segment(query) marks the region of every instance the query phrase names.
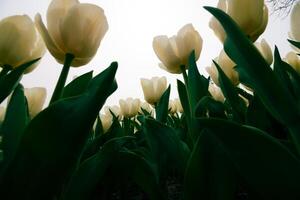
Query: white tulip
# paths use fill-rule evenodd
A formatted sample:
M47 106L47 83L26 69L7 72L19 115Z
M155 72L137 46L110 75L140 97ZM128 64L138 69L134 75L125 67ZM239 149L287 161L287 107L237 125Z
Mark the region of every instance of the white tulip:
M272 51L269 45L264 38L263 40L262 38L261 42L255 42L254 44L264 58L269 65L271 65L273 62L273 56Z
M115 117L116 117L120 120L122 117L121 110L119 106L115 105L113 106L105 106L104 109L104 114L107 115L111 115L109 116L113 117L112 114L113 113Z
M26 97L28 105L29 114L31 118L35 117L42 109L46 99L46 89L41 87L36 87L32 88L25 88L24 93Z
M42 21L40 14L36 14L35 21L49 51L56 60L60 63L64 63L66 53L72 54L75 57L70 66L76 67L84 65L91 61L91 60L95 55L104 36L108 29L108 23L106 17L102 8L93 4L81 3L77 0L52 0L48 8L47 15L47 29Z
M220 88L213 83L210 83L209 86L208 91L209 89L209 92L213 98L214 99L217 101L224 102L225 100L225 98L222 92L221 88Z
M215 60L216 63L218 64L225 74L231 81L234 85L238 85L239 83L239 77L237 72L234 68L236 65L228 56L225 52L226 51L222 50L219 55ZM219 83L218 76L218 71L214 63L212 63L211 67L206 67L206 70L215 84L220 85Z
M6 65L14 69L20 65L43 56L45 52L45 46L32 20L26 15L15 15L2 19L0 22L0 66ZM25 73L31 72L39 63L36 63L26 69Z
M169 100L169 102L168 109L170 114L175 114L177 112L177 108L176 103L174 100Z
M182 113L183 113L183 109L180 99L178 99L178 98L174 100L176 107L177 112Z
M267 25L268 21L268 7L264 4L264 0L219 0L217 7L227 13L239 26L244 33L254 42L264 31ZM212 29L221 42L224 42L226 38L226 34L223 28L216 18L212 17L209 23L210 28Z
M151 114L152 116L154 113L154 111L150 104L146 102L142 102L140 105L140 109L139 112L142 113L143 113L143 109L144 110Z
M133 117L137 115L140 109L140 105L141 103L139 99L127 98L126 100L120 99L119 102L120 107L122 115L125 117L129 118Z
M179 30L176 36L169 38L165 35L156 36L153 40L153 48L155 53L162 63L158 65L163 69L171 73L177 73L177 74L181 73L180 65L184 65L187 70L188 66L188 59L193 50L195 50L195 56L198 61L202 49L202 45L203 41L200 35L194 28L192 24L187 24Z
M295 71L297 71L300 75L300 60L298 55L294 52L289 52L286 56L284 60L285 61L292 67L293 67Z
M158 102L165 91L166 91L167 87L167 81L166 77L154 77L150 79L146 79L142 78L141 81L141 85L143 90L144 96L144 98L149 104L154 105Z
M109 129L111 126L113 122L113 119L111 114L101 114L100 117L101 122L103 130L103 133L106 133Z
M290 20L290 31L289 33L290 39L300 42L300 20L299 22L300 16L300 3L299 1L295 3L291 11ZM297 49L298 51L300 50L298 49Z

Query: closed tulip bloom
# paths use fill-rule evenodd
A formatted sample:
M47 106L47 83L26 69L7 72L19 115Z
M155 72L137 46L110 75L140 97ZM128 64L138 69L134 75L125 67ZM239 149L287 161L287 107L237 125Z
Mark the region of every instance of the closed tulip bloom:
M209 86L208 91L209 89L209 92L213 98L213 99L217 101L224 102L225 100L225 98L223 94L221 89L213 83L210 83Z
M300 20L299 22L300 16L300 3L299 1L295 3L291 11L290 20L290 30L289 35L291 39L296 41L300 42Z
M150 79L146 79L142 78L141 81L141 85L143 90L145 102L146 100L149 104L154 105L158 102L165 91L166 91L167 87L167 81L166 77L154 77Z
M263 40L262 38L261 42L255 42L254 44L256 47L260 52L269 65L271 65L273 62L273 56L272 51L269 45L264 38Z
M140 109L140 105L141 103L139 99L128 98L125 100L121 99L120 101L119 99L119 103L122 115L125 117L129 118L133 117L137 115Z
M146 102L142 102L140 105L140 109L139 112L142 113L143 113L143 109L144 110L151 114L151 115L154 114L154 111L150 104Z
M41 87L36 87L32 88L25 88L24 93L26 97L28 105L29 114L31 118L35 117L42 109L46 99L46 89Z
M176 102L174 100L170 100L169 103L168 109L170 114L175 114L177 111Z
M183 113L183 109L180 99L178 99L178 98L174 100L176 107L177 112L182 113Z
M198 60L202 49L202 45L203 41L200 35L194 28L192 24L187 24L178 31L177 35L173 36L169 38L165 35L156 36L153 40L153 48L155 53L162 63L158 65L163 69L171 73L181 74L180 65L184 65L186 69L188 66L188 58L194 49L196 60Z
M52 0L47 11L47 29L42 21L40 14L36 14L35 21L49 51L56 60L60 63L64 63L65 56L67 53L71 54L75 57L70 66L77 67L87 64L95 55L99 47L100 43L108 29L108 24L103 9L93 4L81 3L77 0Z
M225 12L238 24L241 29L252 41L256 41L259 36L263 33L267 25L268 21L268 9L264 3L264 0L219 0L217 7ZM220 24L214 16L209 23L210 28L214 31L216 35L220 40L222 42L224 42L226 38L226 33Z
M284 60L285 61L294 68L294 70L298 72L300 75L300 61L298 55L294 52L289 52L286 56Z
M106 133L109 129L111 126L113 122L113 119L111 115L109 114L101 114L100 117L101 122L103 130L103 133Z
M0 66L6 65L13 69L27 62L38 58L43 56L45 52L45 46L32 20L26 15L16 15L5 18L0 21ZM26 70L25 73L31 72L37 65L39 63L35 63Z
M122 117L121 110L119 106L115 105L113 106L106 106L104 107L104 111L105 115L111 115L111 117L113 117L112 114L113 113L115 117L116 117L120 120Z
M215 60L215 61L221 68L229 79L231 80L232 84L237 85L239 84L239 77L237 72L234 68L236 65L228 56L223 49L220 54ZM219 87L218 73L217 69L214 63L213 62L211 67L207 67L206 70L215 84L217 84Z

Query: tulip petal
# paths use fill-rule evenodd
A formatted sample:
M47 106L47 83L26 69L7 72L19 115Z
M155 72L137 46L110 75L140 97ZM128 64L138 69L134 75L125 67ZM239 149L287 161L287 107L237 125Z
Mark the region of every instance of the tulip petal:
M155 98L153 97L154 93L154 90L153 85L151 81L152 80L144 79L143 78L139 81L141 81L141 84L144 95L144 98L148 103L153 105L155 102Z

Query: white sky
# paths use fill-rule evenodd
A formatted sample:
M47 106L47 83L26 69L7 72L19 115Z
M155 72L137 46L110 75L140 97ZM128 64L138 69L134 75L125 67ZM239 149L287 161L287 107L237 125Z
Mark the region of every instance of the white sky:
M169 82L172 86L171 98L177 98L176 80L182 76L167 73L158 67L159 60L155 55L152 48L152 40L155 35L174 35L184 25L191 22L202 37L204 42L202 52L200 58L197 63L200 71L203 72L205 67L210 65L212 59L218 55L221 48L221 44L209 28L208 23L211 16L207 11L202 8L206 5L211 6L216 6L218 0L104 0L100 1L90 0L81 0L81 2L85 2L97 4L104 9L109 23L109 29L101 44L97 54L93 60L87 65L79 68L71 68L69 76L68 83L74 75L80 75L94 69L94 75L110 65L111 61L118 61L119 67L117 74L118 90L107 100L107 105L118 104L119 98L135 97L143 99L143 95L140 83L140 78L150 78L153 76L166 76ZM49 100L61 70L62 66L56 62L54 58L47 52L43 58L39 66L31 73L23 77L22 84L26 87L47 87L47 99ZM47 8L51 0L0 0L0 19L10 15L23 14L27 14L33 19L37 12L41 13L44 21L46 23L45 19ZM273 49L275 44L279 47L282 57L291 49L286 41L289 28L289 18L282 19L275 14L270 16L267 29L260 39L265 37Z

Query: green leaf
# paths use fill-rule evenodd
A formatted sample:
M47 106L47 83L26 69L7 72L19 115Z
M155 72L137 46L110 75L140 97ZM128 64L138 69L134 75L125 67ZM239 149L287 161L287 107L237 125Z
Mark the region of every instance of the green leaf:
M171 87L169 84L169 86L165 92L164 92L157 105L156 110L156 119L161 122L166 122L167 117L169 112L169 100Z
M63 194L63 200L82 200L89 199L92 193L96 188L97 184L103 177L117 155L117 154L121 149L125 143L135 138L133 137L121 137L119 138L115 138L111 140L104 144L104 145L99 152L82 163L79 168L75 171L70 180Z
M298 48L300 48L300 42L291 40L288 39L288 43L289 42L293 45Z
M40 60L40 58L33 60L19 66L14 70L9 73L0 79L0 103L15 89L21 79L22 76L25 70L33 64Z
M180 101L182 105L185 115L187 118L187 120L190 120L191 116L190 104L189 101L187 92L185 84L179 80L177 80L178 93L179 95Z
M260 197L259 199L270 199L274 200L279 199L300 199L299 187L300 171L299 172L300 163L299 159L288 149L277 140L260 130L253 127L245 126L232 122L219 119L198 119L198 123L204 128L208 128L215 135L226 151L233 162L238 172L245 182L249 191L254 193Z
M226 99L226 102L228 102L232 109L232 112L235 120L239 122L243 122L245 117L246 107L244 100L241 99L236 89L229 79L218 64L214 61L213 61L218 71L219 77L218 79L220 84L221 89Z
M177 169L182 172L184 171L186 165L187 159L185 151L181 142L174 129L156 121L151 119L145 119L144 131L146 135L147 142L149 146L153 156L157 162L161 172L165 173L167 169L166 170L166 166L172 167Z
M27 127L15 158L1 184L0 190L3 197L9 197L13 199L27 198L28 199L52 199L60 190L64 181L68 177L79 162L80 157L95 120L106 99L117 87L117 85L114 79L117 68L117 63L112 63L111 66L91 80L86 92L79 96L58 101L44 110L35 117Z
M234 167L232 162L229 158L224 148L218 139L211 132L207 130L203 130L198 138L190 157L187 166L184 179L184 199L187 200L203 199L224 200L235 200L236 184L236 179L234 171Z
M62 98L73 97L73 96L77 96L83 93L84 93L87 88L89 83L91 80L93 75L93 71L88 72L78 77L72 81L64 88Z
M291 137L300 155L300 125L298 121L300 117L300 112L295 100L289 92L280 81L260 53L253 44L240 29L238 26L226 13L219 9L210 7L204 7L217 18L223 27L227 35L224 45L224 49L228 56L239 66L236 68L239 73L239 77L241 82L251 87L256 93L269 112L278 120L285 125L286 125L290 132Z
M0 176L2 177L6 170L6 169L14 158L18 148L25 128L29 120L28 115L28 111L26 99L24 95L24 90L23 86L19 84L14 91L12 95L6 110L5 118L3 122L0 130L0 134L3 138L2 147L4 159L0 171Z
M198 103L196 106L195 111L195 116L198 117L204 117L207 115L207 111L210 117L222 118L226 118L226 117L225 113L226 109L225 105L222 103L213 99L212 97L208 96L204 96Z
M188 88L189 98L192 110L194 111L196 105L201 98L208 95L208 92L209 80L207 79L199 73L196 62L195 55L195 51L193 51L189 57L188 79Z

